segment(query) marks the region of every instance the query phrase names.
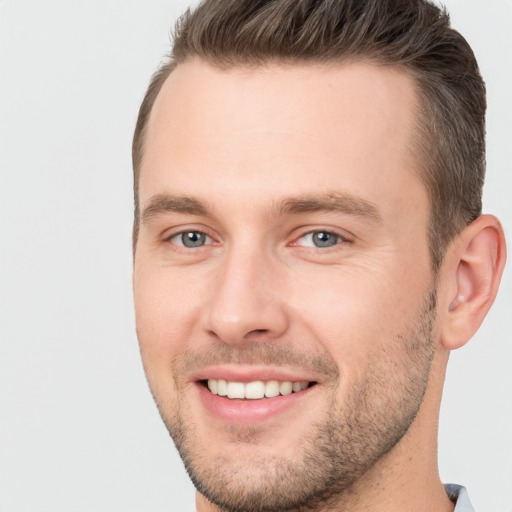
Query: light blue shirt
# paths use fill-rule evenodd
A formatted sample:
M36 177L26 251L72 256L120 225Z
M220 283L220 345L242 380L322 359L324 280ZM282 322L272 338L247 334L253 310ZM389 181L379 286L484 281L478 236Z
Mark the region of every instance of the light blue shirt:
M445 484L445 489L449 497L452 501L456 503L455 507L454 512L475 512L475 511L470 501L466 488L462 486L454 484Z

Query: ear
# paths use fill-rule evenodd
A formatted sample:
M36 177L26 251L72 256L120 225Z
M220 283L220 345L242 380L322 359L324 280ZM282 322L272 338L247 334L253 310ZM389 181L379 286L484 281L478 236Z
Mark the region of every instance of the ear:
M443 293L440 302L440 326L441 344L446 348L451 350L459 348L467 342L478 329L496 297L506 258L506 248L503 229L497 218L491 215L482 215L464 229L461 235L449 247L442 267L440 289Z

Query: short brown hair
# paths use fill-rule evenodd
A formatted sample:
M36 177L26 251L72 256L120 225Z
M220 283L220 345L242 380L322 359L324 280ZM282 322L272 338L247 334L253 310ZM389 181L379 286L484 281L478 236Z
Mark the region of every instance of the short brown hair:
M258 66L271 62L294 63L324 63L362 60L405 69L415 82L420 104L415 141L422 180L429 196L431 212L428 236L433 268L437 270L441 263L447 246L454 236L481 214L481 199L485 170L485 87L473 52L466 40L451 27L448 13L425 0L204 0L192 13L189 9L177 22L172 50L168 60L153 76L141 106L133 140L133 154L135 206L134 244L138 235L138 183L143 154L146 128L154 101L167 77L177 65L193 58L199 58L210 64L223 68L245 65Z

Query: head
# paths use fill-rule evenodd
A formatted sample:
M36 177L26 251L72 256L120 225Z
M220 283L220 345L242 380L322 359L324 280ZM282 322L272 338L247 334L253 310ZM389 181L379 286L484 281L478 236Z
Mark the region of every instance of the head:
M450 28L447 15L425 1L310 1L207 1L180 20L170 61L153 77L139 114L133 145L136 202L134 287L138 336L147 377L157 405L208 510L249 511L314 510L402 484L406 478L429 479L435 470L435 429L448 350L464 343L478 327L495 295L504 260L503 235L496 219L480 215L484 162L484 88L473 54L464 39Z

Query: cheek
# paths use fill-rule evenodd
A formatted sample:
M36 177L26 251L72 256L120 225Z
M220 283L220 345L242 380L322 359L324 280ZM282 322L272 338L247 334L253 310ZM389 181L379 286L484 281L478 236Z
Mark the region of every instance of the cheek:
M200 290L194 280L189 278L185 279L153 266L144 267L141 265L135 269L134 278L134 299L137 334L144 366L150 380L152 375L161 376L166 379L171 377L172 362L184 349L188 340L193 339L193 332L198 325L196 312L200 309L199 300L201 296Z
M374 354L398 350L398 336L405 328L419 306L422 296L418 286L413 295L396 284L399 280L392 277L390 272L380 272L375 268L370 272L368 268L360 271L341 269L330 272L329 279L302 282L294 294L293 308L300 323L299 329L309 333L335 361L340 370L343 385L350 385L361 377ZM323 287L316 286L317 282L325 282Z

